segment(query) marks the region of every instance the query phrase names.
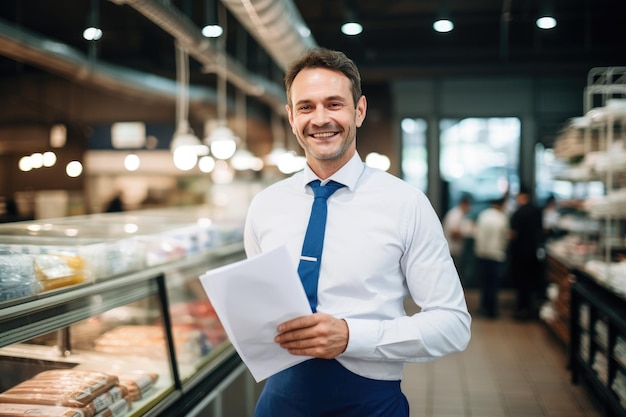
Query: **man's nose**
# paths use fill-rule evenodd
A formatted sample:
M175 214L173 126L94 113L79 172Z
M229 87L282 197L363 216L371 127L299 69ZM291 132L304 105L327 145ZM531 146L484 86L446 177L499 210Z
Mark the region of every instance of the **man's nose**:
M325 106L319 106L317 107L316 107L312 116L312 123L316 125L322 125L326 124L329 120L329 116L328 111Z

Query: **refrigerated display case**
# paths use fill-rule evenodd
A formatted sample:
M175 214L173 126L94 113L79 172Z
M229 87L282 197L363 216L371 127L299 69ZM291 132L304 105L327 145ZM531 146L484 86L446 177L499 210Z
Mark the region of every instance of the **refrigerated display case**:
M198 279L207 270L244 259L240 222L208 222L209 217L201 210L181 209L120 214L84 216L47 221L7 224L0 228L0 283L23 281L34 283L34 291L0 299L0 416L13 412L61 413L65 406L77 416L93 417L103 413L117 416L250 415L254 400L254 383L228 339ZM81 258L80 271L85 279L45 288L36 274L38 256L53 254ZM236 401L224 401L224 395L238 397ZM117 270L108 263L118 263Z

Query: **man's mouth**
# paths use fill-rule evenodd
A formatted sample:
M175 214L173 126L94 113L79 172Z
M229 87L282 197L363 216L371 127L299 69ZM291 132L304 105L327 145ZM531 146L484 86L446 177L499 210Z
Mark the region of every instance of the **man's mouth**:
M312 133L311 136L313 136L315 138L321 139L334 136L337 133L335 132L323 132L321 133Z

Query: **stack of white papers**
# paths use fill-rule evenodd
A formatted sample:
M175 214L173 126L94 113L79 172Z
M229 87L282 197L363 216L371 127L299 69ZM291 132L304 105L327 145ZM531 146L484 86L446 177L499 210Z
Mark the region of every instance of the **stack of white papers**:
M261 381L278 372L309 359L311 357L292 355L274 341L278 325L293 318L312 314L303 286L285 246L223 267L208 271L199 278L231 342L257 382Z

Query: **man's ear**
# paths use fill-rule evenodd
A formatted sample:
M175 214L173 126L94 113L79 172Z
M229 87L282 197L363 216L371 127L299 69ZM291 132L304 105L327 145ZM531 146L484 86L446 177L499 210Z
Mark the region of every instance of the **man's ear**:
M366 116L367 107L367 103L366 99L364 95L362 95L359 99L356 106L356 124L357 128L361 126Z

